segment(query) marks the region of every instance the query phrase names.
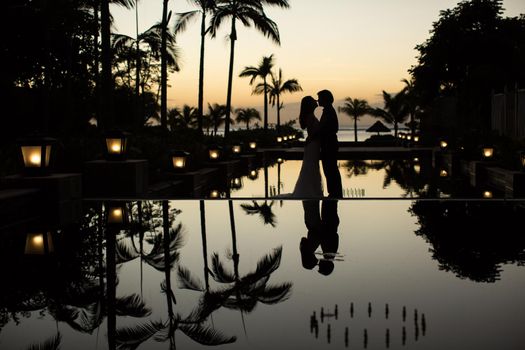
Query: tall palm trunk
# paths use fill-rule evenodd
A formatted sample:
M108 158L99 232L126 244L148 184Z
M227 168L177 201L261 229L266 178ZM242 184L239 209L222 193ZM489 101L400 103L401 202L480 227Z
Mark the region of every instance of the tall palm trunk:
M264 132L266 133L268 129L268 99L266 75L263 80L264 82Z
M173 309L172 301L173 295L171 285L171 265L169 260L170 250L170 235L169 230L170 226L169 219L169 201L163 201L162 204L163 226L163 238L164 260L164 266L166 291L166 295L168 299L168 313L171 320L174 314Z
M99 22L100 0L93 0L94 22L95 22L93 35L94 39L93 47L94 65L94 77L95 85L94 89L95 107L95 117L99 122L100 116L100 79L99 64L100 66L99 57L99 46L98 42L99 38Z
M281 110L280 101L280 96L281 95L277 94L277 100L276 98L277 106L277 128L278 132L280 128L280 108Z
M141 126L143 117L142 114L142 108L140 98L140 73L141 67L140 46L139 39L138 16L138 1L135 5L135 14L136 36L136 60L135 93L135 127L137 131Z
M397 138L398 132L398 123L394 121L394 126L395 136L394 134L395 138Z
M207 244L206 231L205 208L205 204L204 200L200 200L200 216L201 228L202 246L203 252L204 270L204 274L206 291L209 291L209 270L207 256Z
M225 138L229 135L230 122L231 104L232 92L233 72L234 64L235 42L237 38L235 22L235 16L232 20L232 24L230 38L230 58L229 69L228 84L227 93L226 112L225 129L224 136Z
M102 0L101 7L101 34L102 68L102 92L101 99L102 117L99 124L103 129L114 127L115 125L113 110L112 98L113 90L113 81L111 69L112 60L111 43L109 0Z
M203 101L204 79L204 65L205 47L206 25L206 10L207 12L206 6L204 1L203 13L202 11L201 30L201 41L200 54L199 77L199 81L198 104L198 121L197 119L198 127L198 131L201 136L203 132Z
M163 0L162 30L161 45L161 127L167 130L167 26L168 8L168 4L169 0Z
M358 117L356 116L354 116L354 131L355 141L357 144L358 140L357 125L357 121Z
M106 229L106 262L107 284L106 282L107 289L106 293L107 297L107 325L108 347L111 350L116 349L115 333L116 331L116 310L115 306L116 298L116 240L117 230L111 229Z

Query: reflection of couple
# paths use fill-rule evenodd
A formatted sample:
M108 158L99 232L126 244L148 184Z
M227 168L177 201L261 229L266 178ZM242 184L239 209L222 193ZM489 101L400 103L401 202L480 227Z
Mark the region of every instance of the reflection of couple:
M322 183L319 165L319 160L322 161L323 170L326 180L329 197L338 198L342 198L342 191L341 178L337 164L338 141L337 137L338 127L338 122L337 115L333 106L334 99L332 93L326 89L318 93L318 102L311 96L304 97L301 102L301 108L299 118L301 128L307 130L308 136L305 143L302 166L292 196L298 198L319 198L323 196ZM320 121L315 117L314 112L318 105L324 108Z
M339 244L339 237L338 233L339 219L337 210L338 200L323 200L320 214L320 200L308 200L303 202L305 224L307 228L307 237L303 237L300 242L300 249L302 264L305 269L312 269L318 265L318 272L324 275L330 275L334 268L334 261L338 256L337 252ZM322 252L322 258L318 259L315 252L320 245Z

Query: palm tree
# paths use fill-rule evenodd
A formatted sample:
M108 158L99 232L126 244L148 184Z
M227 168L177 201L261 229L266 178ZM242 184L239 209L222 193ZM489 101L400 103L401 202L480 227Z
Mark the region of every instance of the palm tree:
M408 116L409 112L404 100L405 96L404 91L402 91L394 95L392 95L384 91L383 92L384 108L374 108L369 112L374 116L382 119L385 121L394 125L394 136L397 137L398 131L398 125L406 120Z
M249 125L252 120L261 120L261 118L260 114L258 110L254 108L239 108L235 110L236 116L235 122L240 123L246 123L246 129L249 130Z
M277 6L283 8L289 8L288 0L216 0L217 5L213 13L211 20L210 32L213 38L216 36L219 28L225 19L231 19L231 29L229 37L230 41L230 56L226 108L227 115L225 126L225 137L229 135L230 124L231 104L235 46L235 42L237 39L237 32L236 25L238 20L245 26L249 27L253 25L256 29L274 41L275 43L280 44L280 38L277 24L267 17L264 11L264 6L267 5Z
M273 64L274 66L273 58L273 54L263 58L257 67L253 66L248 66L244 68L239 77L250 77L250 85L254 85L253 84L257 78L261 78L263 81L260 88L253 89L253 94L264 94L264 130L267 131L268 125L268 97L269 87L267 83L267 77L272 74Z
M249 215L259 215L263 221L265 225L268 224L275 228L276 222L275 215L272 210L272 206L274 205L274 201L271 201L269 205L266 201L262 204L257 203L256 201L252 201L254 205L246 204L244 203L240 205L243 210Z
M277 78L272 73L272 80L269 86L269 101L272 106L277 106L277 128L280 129L280 111L283 107L283 104L280 99L281 94L288 92L291 93L295 92L302 91L302 88L296 79L290 79L283 81L282 75L282 71L280 68Z
M167 72L167 45L168 25L170 15L168 15L168 4L169 0L163 0L163 8L161 26L162 26L161 37L161 127L167 130L167 79L168 81Z
M216 136L218 127L224 123L226 123L226 119L229 119L229 122L233 124L233 120L230 119L232 118L226 118L227 113L226 112L226 106L215 103L212 105L208 103L209 114L214 126L214 136L215 134Z
M206 26L206 14L214 10L215 4L215 0L192 0L190 1L199 8L196 10L177 14L177 20L175 25L174 32L176 34L185 30L188 22L200 14L201 16L201 37L200 54L199 77L198 107L197 105L198 127L199 133L203 133L203 102L204 80L204 67L205 45L205 37L209 30Z
M416 125L415 118L419 111L417 104L418 97L417 99L416 91L414 85L414 81L412 80L403 79L402 81L405 85L402 91L404 95L405 104L407 108L410 119L410 126L412 139L414 139Z
M339 111L348 115L354 119L354 130L355 142L358 142L357 129L357 122L360 117L370 113L371 109L367 101L363 99L354 99L350 97L347 97L343 106L340 106L338 109Z
M194 127L198 118L197 108L185 104L181 110L177 108L173 108L168 111L168 124L171 131L178 127L187 129L188 128Z

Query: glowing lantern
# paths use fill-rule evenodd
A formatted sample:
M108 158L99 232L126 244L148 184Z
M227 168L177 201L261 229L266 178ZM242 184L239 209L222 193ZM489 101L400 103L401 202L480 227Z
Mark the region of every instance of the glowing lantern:
M252 169L252 171L251 169L248 175L248 177L250 180L254 180L258 178L258 171L256 169Z
M417 143L419 142L419 136L417 135L415 135L413 139L414 142Z
M494 155L494 148L490 146L487 146L482 148L482 154L483 158L487 160L492 158Z
M171 153L171 162L174 170L179 171L177 172L182 172L186 170L188 166L188 162L190 154L187 152L180 150L176 150Z
M52 239L51 232L41 232L39 233L28 233L26 237L25 254L30 255L43 255L55 252L54 251L53 241Z
M443 150L447 148L448 146L448 142L445 140L441 140L440 143L440 148Z
M257 149L257 142L255 141L250 141L249 144L249 149L252 151L256 151Z
M209 159L212 161L218 161L221 157L222 150L220 146L214 145L213 145L208 148Z
M283 137L279 136L276 138L276 140L278 144L282 144L283 140Z
M121 228L129 223L129 217L127 208L126 203L122 202L109 202L105 204L106 223L109 226Z
M441 169L439 175L439 176L444 178L447 177L448 177L448 171L444 169Z
M413 168L416 174L420 174L421 170L421 166L419 164L415 164L414 163Z
M230 182L230 188L234 189L238 189L242 188L242 182L241 178L232 178Z
M106 133L106 160L125 160L127 156L127 144L128 138L130 134L119 130L114 130Z
M48 173L50 168L52 149L57 140L50 138L29 138L27 139L19 140L20 149L24 168L24 172L28 175L43 175Z
M281 158L277 158L277 163L279 164L281 164L285 161Z
M412 137L409 133L406 137L409 142L412 138Z
M488 199L489 199L493 198L493 194L492 191L487 190L483 192L483 198Z
M235 144L233 145L232 146L232 154L235 156L239 156L241 153L242 152L242 148L241 144Z

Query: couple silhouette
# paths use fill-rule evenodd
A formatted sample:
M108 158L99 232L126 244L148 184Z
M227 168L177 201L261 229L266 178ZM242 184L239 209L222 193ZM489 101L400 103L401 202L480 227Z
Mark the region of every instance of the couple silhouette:
M339 147L338 143L337 134L339 127L337 115L333 105L334 99L332 93L327 90L318 91L318 101L311 96L307 96L302 99L299 117L300 125L302 129L306 129L308 135L304 145L303 159L300 172L291 197L298 198L323 198L323 192L322 180L320 171L319 162L321 160L327 185L328 197L333 198L342 198L342 189L341 178L337 163L337 155ZM320 120L317 119L314 112L318 106L322 106L323 110Z

